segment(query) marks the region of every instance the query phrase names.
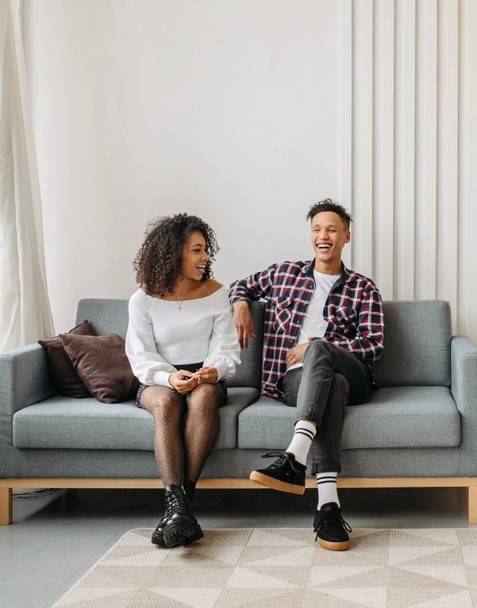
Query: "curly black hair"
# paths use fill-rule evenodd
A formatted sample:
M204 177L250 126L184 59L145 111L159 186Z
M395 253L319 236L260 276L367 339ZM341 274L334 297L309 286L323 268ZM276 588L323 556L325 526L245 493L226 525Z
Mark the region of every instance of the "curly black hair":
M206 245L206 251L209 257L205 272L202 278L203 282L212 277L211 264L219 250L215 234L208 224L196 216L181 213L173 216L166 216L153 219L148 224L146 230L146 237L133 262L133 267L136 273L136 281L147 294L163 296L172 293L181 268L181 254L184 246L192 233L198 231L203 235Z
M336 213L341 219L345 230L349 230L352 220L351 216L344 207L334 202L329 198L328 198L313 205L312 205L306 216L306 220L312 220L316 214L322 212L331 211Z

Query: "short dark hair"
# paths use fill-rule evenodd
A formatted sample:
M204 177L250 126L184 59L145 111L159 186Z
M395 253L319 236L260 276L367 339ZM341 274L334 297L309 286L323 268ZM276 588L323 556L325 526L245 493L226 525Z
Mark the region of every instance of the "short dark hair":
M146 237L137 254L133 263L137 282L147 294L164 296L168 293L172 293L181 267L181 254L184 246L193 232L200 232L205 240L207 253L209 257L202 281L212 277L211 264L219 249L214 231L201 219L196 216L180 213L173 216L160 217L150 221L146 230Z
M336 213L341 219L346 230L349 230L352 220L351 216L344 207L338 204L333 202L330 197L311 206L307 214L306 219L311 221L315 216L315 215L321 212L326 212L330 211Z

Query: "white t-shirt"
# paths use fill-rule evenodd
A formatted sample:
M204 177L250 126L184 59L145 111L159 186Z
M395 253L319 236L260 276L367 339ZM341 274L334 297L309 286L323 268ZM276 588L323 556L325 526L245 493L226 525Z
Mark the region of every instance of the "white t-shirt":
M315 284L315 289L308 305L300 331L295 345L303 344L308 342L310 338L322 338L325 334L327 327L327 323L324 317L324 309L328 295L335 282L339 279L340 275L332 275L320 273L314 268L313 273ZM301 362L290 367L287 371L302 366Z
M141 383L148 385L157 385L170 386L168 379L169 375L179 370L174 366L203 362L204 366L217 368L219 379L232 377L240 363L240 350L236 330L233 322L226 288L222 286L214 293L206 297L178 302L151 297L139 289L129 299L129 323L126 338L126 352L134 373Z

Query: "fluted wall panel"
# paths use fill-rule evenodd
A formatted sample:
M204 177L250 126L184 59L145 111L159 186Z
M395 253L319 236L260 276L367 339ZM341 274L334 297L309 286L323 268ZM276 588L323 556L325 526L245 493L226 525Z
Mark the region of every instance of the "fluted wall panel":
M458 250L458 309L459 331L470 336L477 342L477 310L476 261L477 193L477 35L477 2L473 0L460 1L459 20L459 150L458 175L459 199Z
M473 266L469 261L475 254L475 246L469 224L476 222L476 89L475 85L477 4L474 0L341 0L341 184L342 202L351 209L355 221L349 263L357 270L374 277L386 299L424 299L441 298L451 302L454 318L454 330L477 337L477 289L473 284Z
M417 23L421 25L416 42L416 201L416 224L418 228L416 250L415 296L420 299L437 297L437 276L437 145L437 0L420 0L417 5Z
M384 294L392 294L394 290L394 266L392 262L394 254L394 144L395 139L394 124L394 60L395 56L394 41L394 2L380 2L375 5L374 51L373 58L375 67L374 74L373 173L373 208L374 212L373 231L375 247L373 274Z

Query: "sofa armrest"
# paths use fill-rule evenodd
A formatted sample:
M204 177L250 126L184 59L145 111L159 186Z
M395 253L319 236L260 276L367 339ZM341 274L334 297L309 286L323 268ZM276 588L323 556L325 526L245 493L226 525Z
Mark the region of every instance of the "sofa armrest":
M477 417L477 348L470 339L464 336L454 336L451 342L451 391L454 399L459 410L462 414L473 414Z
M451 392L461 415L461 444L458 452L459 464L459 475L464 476L477 477L477 348L469 338L462 336L455 336L451 342Z
M46 399L54 395L55 391L51 381L47 365L46 355L43 348L37 344L33 344L12 350L0 354L0 414L12 415L23 408Z

